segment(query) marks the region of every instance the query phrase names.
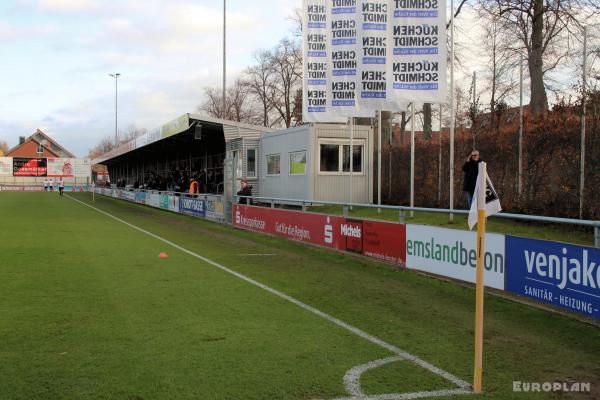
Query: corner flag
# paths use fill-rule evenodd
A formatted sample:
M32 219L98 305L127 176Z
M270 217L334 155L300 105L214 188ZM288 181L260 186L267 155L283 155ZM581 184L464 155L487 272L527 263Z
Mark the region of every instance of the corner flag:
M486 218L501 211L501 207L498 195L486 171L486 167L484 161L479 164L479 174L482 174L482 169L485 176L486 187L485 190L485 214ZM478 214L478 204L479 192L481 189L481 184L482 180L478 174L476 186L468 217L468 222L469 228L471 231L477 222Z
M486 166L486 162L480 162L478 166L478 174L476 186L468 218L469 229L472 229L475 224L477 224L476 267L476 301L475 324L475 346L474 379L473 389L475 393L482 393L483 357L483 331L484 309L484 269L485 237L486 221L487 217L500 212L501 208L498 196L487 174Z

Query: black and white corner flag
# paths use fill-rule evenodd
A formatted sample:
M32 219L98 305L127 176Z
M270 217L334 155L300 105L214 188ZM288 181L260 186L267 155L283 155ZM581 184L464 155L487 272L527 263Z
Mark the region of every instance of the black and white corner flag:
M487 173L485 163L481 162L479 165L479 174L477 180L476 186L468 217L468 223L470 231L477 224L478 216L478 208L486 210L485 211L486 218L502 211L498 195ZM485 176L485 197L479 195L483 180L481 176L482 172ZM483 205L478 205L478 199L485 199Z

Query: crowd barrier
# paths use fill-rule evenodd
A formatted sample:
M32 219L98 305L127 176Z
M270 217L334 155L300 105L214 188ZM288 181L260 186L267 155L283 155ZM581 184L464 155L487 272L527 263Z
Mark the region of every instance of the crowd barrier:
M476 232L412 224L405 224L352 218L299 211L235 204L233 208L233 225L239 228L272 235L348 252L356 253L403 267L475 284L476 249ZM592 247L488 233L486 237L484 261L486 286L545 303L592 318L600 320L600 249ZM193 198L171 195L108 189L96 189L96 193L220 222L225 221L221 196Z
M224 213L224 206L222 200L222 196L216 195L204 194L197 197L189 197L184 194L177 194L170 192L145 191L141 190L132 191L109 188L95 188L95 193L110 197L125 200L152 207L179 213L186 214L202 218L221 223L225 222Z
M41 185L6 185L2 184L0 187L0 191L9 192L44 192L44 187ZM66 192L87 192L89 188L85 185L65 185L64 190ZM57 184L52 191L55 192L59 191Z

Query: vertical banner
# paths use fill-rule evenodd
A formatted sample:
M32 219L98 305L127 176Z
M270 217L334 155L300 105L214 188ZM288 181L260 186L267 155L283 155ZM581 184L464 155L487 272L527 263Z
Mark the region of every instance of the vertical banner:
M388 93L389 99L401 102L407 101L445 103L447 94L446 71L447 67L446 50L446 12L445 1L437 0L390 0L391 4L389 11L390 24L389 35L389 44L392 49L387 70L388 74Z
M330 122L332 117L329 105L330 101L328 88L330 81L328 62L328 22L326 10L327 0L303 0L303 61L303 120L307 122Z
M328 95L331 99L331 110L334 115L341 117L359 117L358 98L359 68L358 25L360 24L359 11L357 5L358 0L329 0L329 6L327 10L327 20L330 21L329 40L330 46L329 50L328 65L330 66L331 82Z
M391 110L387 98L388 94L387 87L386 71L388 62L388 18L389 0L360 0L358 5L359 9L358 40L359 66L358 71L359 96L358 105L363 112L369 112L371 118L378 109Z

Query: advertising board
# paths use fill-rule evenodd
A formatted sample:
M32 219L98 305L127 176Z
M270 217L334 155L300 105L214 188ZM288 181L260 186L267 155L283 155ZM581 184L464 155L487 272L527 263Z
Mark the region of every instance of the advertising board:
M533 239L529 239L507 236L506 241L507 268L506 279L506 290L518 295L527 297L574 312L600 319L600 249L588 247Z
M476 251L476 232L449 229L418 225L406 225L406 266L410 269L414 269L468 282L475 283ZM484 262L485 270L484 281L486 286L502 290L504 289L505 264L505 235L493 234L487 234L485 241L485 253Z

